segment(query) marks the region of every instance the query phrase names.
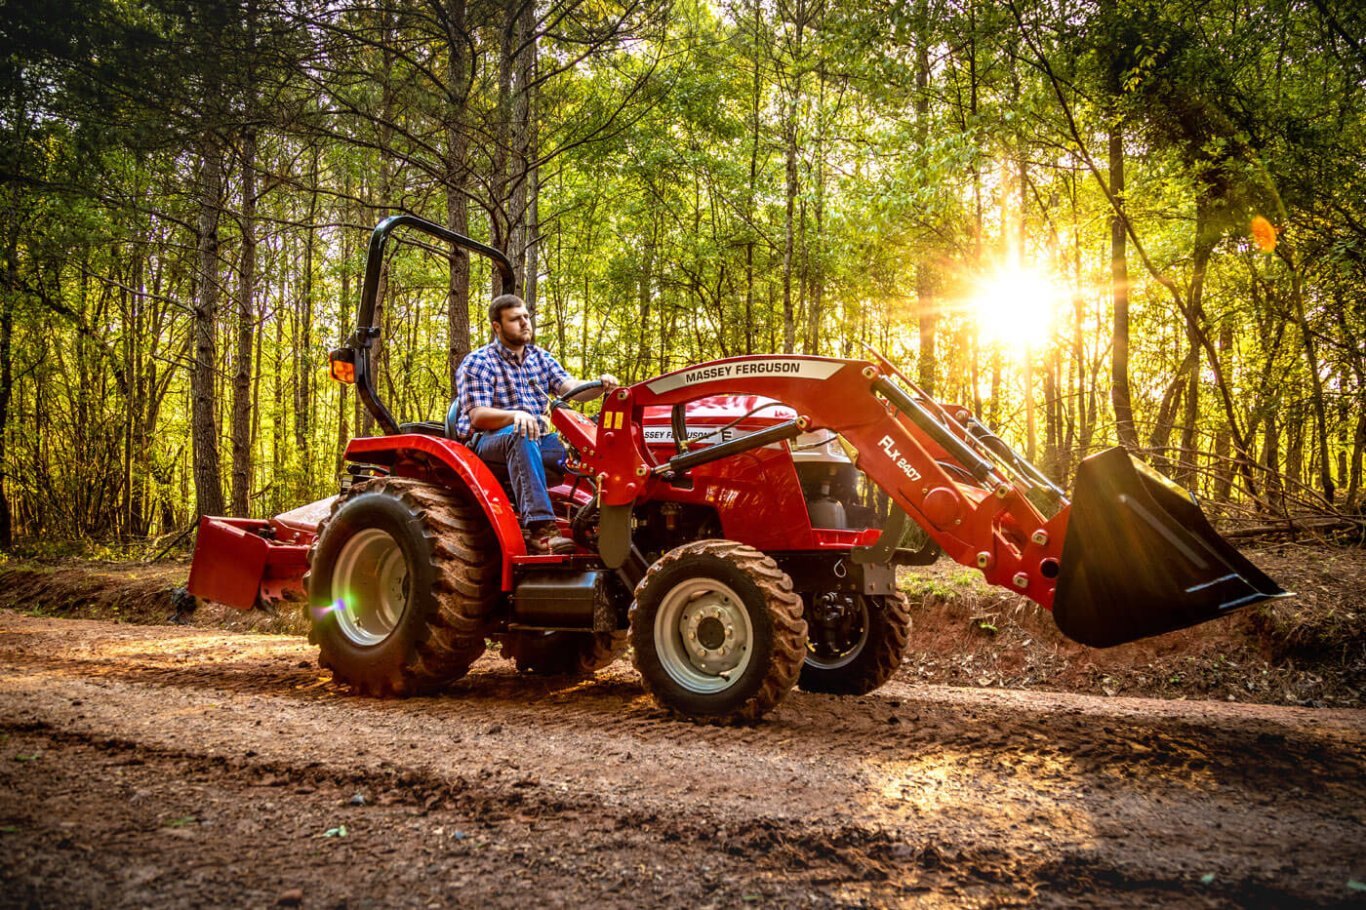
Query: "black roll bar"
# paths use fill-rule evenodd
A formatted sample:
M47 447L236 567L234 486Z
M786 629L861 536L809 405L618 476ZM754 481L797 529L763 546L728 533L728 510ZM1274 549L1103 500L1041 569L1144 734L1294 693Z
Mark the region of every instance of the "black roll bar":
M392 232L399 227L409 227L446 242L456 248L486 256L499 272L504 290L515 292L515 277L512 263L503 252L434 223L410 214L397 214L384 219L374 228L369 242L366 268L356 330L346 346L354 355L355 383L362 402L387 435L399 433L399 425L387 407L378 399L370 362L370 351L380 332L374 321L386 244Z

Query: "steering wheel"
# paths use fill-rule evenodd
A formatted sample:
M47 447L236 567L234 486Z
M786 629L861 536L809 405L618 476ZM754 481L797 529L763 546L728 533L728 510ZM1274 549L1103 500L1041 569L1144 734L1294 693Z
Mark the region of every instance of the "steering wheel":
M600 388L605 384L600 380L595 380L583 383L570 390L566 393L552 400L549 405L550 410L571 405L576 397L582 393Z

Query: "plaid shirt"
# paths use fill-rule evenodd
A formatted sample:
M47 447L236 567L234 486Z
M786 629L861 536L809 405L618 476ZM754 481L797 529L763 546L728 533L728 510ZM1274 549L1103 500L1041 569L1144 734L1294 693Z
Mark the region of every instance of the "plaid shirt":
M472 352L462 360L457 373L457 400L459 407L456 430L461 439L468 440L474 431L471 425L470 414L475 407L488 407L509 410L521 410L536 415L544 413L550 398L570 376L561 364L551 355L534 344L525 345L520 362L514 353L496 339Z

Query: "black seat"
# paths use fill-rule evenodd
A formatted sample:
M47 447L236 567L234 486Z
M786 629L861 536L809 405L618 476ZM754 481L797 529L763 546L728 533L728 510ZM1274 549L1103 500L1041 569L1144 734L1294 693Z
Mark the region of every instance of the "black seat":
M430 421L428 422L413 422L400 424L398 429L401 434L411 434L431 436L441 438L448 437L447 427L441 423Z

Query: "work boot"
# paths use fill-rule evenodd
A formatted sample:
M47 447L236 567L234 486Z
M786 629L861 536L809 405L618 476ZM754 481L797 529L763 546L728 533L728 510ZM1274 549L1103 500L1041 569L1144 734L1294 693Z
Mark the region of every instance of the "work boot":
M538 523L525 529L524 533L527 543L528 552L533 555L573 553L577 548L573 540L560 534L557 523L551 521Z

